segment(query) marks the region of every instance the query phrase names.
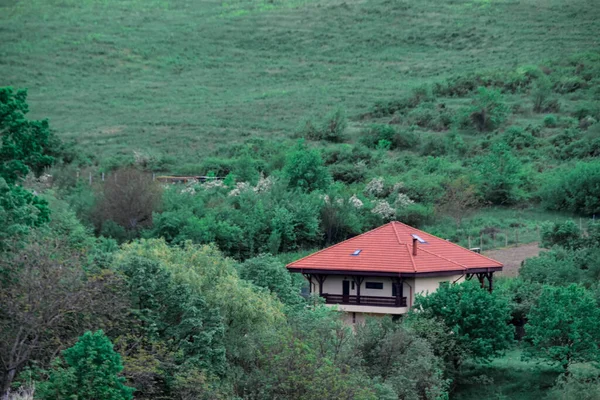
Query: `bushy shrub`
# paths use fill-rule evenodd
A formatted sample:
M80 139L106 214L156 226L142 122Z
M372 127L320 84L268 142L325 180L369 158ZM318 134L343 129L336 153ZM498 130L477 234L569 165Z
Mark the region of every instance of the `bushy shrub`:
M480 87L475 98L472 100L472 105L463 112L460 122L463 127L471 127L480 132L488 131L492 131L500 126L502 122L506 119L509 110L505 103L503 96L500 92L492 89L488 89L484 87Z
M283 170L284 175L289 181L290 187L310 191L320 189L324 189L331 183L331 176L324 164L318 150L308 148L303 141L300 141L297 146L288 153L286 159L286 163Z
M552 114L550 114L545 116L543 122L546 127L552 128L556 127L558 123L557 120L556 116Z
M561 246L567 248L574 248L579 247L580 243L581 235L580 229L574 221L570 220L561 223L544 223L541 227L541 247L549 248L555 245Z
M502 138L512 149L522 150L526 148L530 148L536 146L537 140L531 133L526 131L519 127L513 126L507 129L502 136Z
M405 110L411 107L411 100L407 98L402 99L376 102L369 114L362 117L371 117L378 118L393 115L397 112Z
M583 79L577 76L563 76L555 82L553 87L555 91L562 94L571 93L585 87L587 83Z
M190 165L182 169L181 173L185 173L191 175L208 175L212 173L216 176L220 177L224 177L231 172L233 168L231 159L227 159L216 157L206 157L199 166L199 171Z
M413 131L399 131L394 126L386 124L371 124L363 134L360 141L367 146L373 148L382 147L381 143L389 143L389 149L410 149L415 147L418 143L418 137Z
M600 162L596 160L589 162L579 162L574 167L562 168L553 172L548 175L545 183L540 192L540 197L544 206L549 209L567 211L580 214L591 215L600 213Z
M532 91L533 103L533 111L538 113L545 112L558 112L560 109L560 104L557 99L552 97L552 89L550 81L546 78L538 80L535 84Z
M411 124L436 131L440 131L448 129L454 119L454 115L450 110L446 108L445 104L436 104L432 102L423 102L407 114L408 122Z
M600 378L593 376L581 378L579 377L571 377L567 379L560 380L548 393L546 399L549 400L563 400L567 399L590 400L595 400L600 398Z
M396 219L406 224L413 226L418 227L422 226L427 223L433 218L434 214L434 210L432 206L418 203L414 203L407 206L396 209Z
M524 181L524 175L523 166L521 160L514 155L507 144L500 142L492 146L490 153L478 160L478 167L480 172L476 179L482 198L486 201L496 205L513 204L523 199L524 195L522 188Z
M351 163L340 163L329 166L329 170L334 180L342 182L349 184L363 181L365 179L367 171L367 165L363 162L358 162L353 164Z
M129 232L135 232L152 225L152 214L158 209L161 199L162 189L157 182L153 181L150 175L136 169L128 168L116 171L114 175L103 183L95 211L95 221L98 231L102 229L104 223L109 220L119 225Z
M600 119L600 104L597 102L583 102L585 103L578 104L576 108L572 113L572 116L578 119L578 120L582 120L588 117L594 118L596 120Z
M322 157L326 165L330 165L338 163L350 163L363 162L367 164L371 162L373 158L373 152L368 147L359 144L355 145L345 144L341 144L334 147L329 147L323 150Z
M313 119L308 119L303 122L297 133L297 135L310 140L325 140L331 142L342 142L344 139L344 135L347 125L347 118L344 110L339 108L326 115L323 121L313 121Z
M117 376L123 369L120 355L114 351L112 343L101 330L94 333L87 331L74 346L63 352L67 367L58 362L50 375L49 381L40 384L35 396L45 400L56 400L68 398L104 399L109 400L128 400L133 398L132 394L135 389L124 385L125 378Z

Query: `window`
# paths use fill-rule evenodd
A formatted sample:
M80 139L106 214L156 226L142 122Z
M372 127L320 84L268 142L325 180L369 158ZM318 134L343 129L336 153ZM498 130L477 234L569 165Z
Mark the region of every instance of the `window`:
M361 252L362 250L360 249L355 250L352 254L352 256L358 256Z
M403 283L394 284L393 282L392 287L392 296L395 297L399 295L400 295L401 298L403 294ZM398 290L399 288L399 292L398 294Z
M381 282L366 282L366 289L383 289L383 283Z

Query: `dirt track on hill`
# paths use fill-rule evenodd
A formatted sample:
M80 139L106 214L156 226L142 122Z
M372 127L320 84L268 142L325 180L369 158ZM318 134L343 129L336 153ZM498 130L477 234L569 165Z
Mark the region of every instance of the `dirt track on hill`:
M545 250L538 247L538 242L527 244L516 247L511 247L493 250L485 251L482 254L496 260L504 264L504 270L498 275L503 276L517 276L522 262L526 259L537 256L540 252Z

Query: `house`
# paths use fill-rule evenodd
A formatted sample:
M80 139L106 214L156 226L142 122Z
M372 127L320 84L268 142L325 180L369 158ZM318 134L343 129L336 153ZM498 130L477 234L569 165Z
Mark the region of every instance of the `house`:
M405 314L413 304L416 294L425 294L433 292L443 283L456 283L476 277L482 286L491 291L493 287L493 274L504 267L501 263L455 244L399 222L395 221L317 252L287 265L289 271L303 274L308 281L311 293L318 293L328 305L337 305L340 310L345 312L348 322L363 322L366 315Z

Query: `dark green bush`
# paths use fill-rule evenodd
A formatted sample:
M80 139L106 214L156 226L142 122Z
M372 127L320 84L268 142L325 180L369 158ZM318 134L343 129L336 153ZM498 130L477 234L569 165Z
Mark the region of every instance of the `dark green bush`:
M364 144L369 147L374 148L378 147L382 141L389 143L389 149L410 149L415 147L418 143L418 137L414 132L408 131L400 131L392 125L384 124L371 124L363 134L360 140Z
M362 163L349 163L345 162L343 163L339 163L329 166L329 170L332 176L335 181L340 181L349 184L363 181L365 178L367 170L366 164Z
M579 228L575 222L570 220L560 223L546 223L541 225L541 247L550 248L556 245L567 248L575 248L579 247L581 237L581 233Z
M322 122L315 122L311 119L306 120L301 127L298 133L299 136L312 140L324 140L335 143L344 141L344 135L347 125L347 120L345 112L341 109L338 109L327 114Z
M454 118L452 111L446 108L445 104L436 104L432 102L423 102L407 114L407 119L409 124L418 126L436 131L447 130L452 123Z
M499 127L508 115L509 109L506 105L503 96L499 91L479 86L477 95L473 100L471 106L464 111L459 124L464 127L471 127L480 132L488 131L492 131Z
M555 91L562 94L571 93L578 90L586 87L586 82L582 78L575 76L564 76L554 83L553 87Z
M545 116L543 122L545 127L553 128L557 126L558 124L558 122L556 116L552 114L550 114Z
M600 102L585 102L580 104L579 104L575 110L572 114L572 116L580 120L588 117L592 117L596 120L600 120Z
M536 146L537 140L531 133L526 131L519 127L514 126L507 128L501 138L513 149L522 150L526 148L531 148Z
M549 209L554 210L569 211L575 213L586 215L600 214L600 161L595 160L590 162L579 162L573 167L565 167L552 172L546 177L546 181L540 192L540 197L544 206Z

